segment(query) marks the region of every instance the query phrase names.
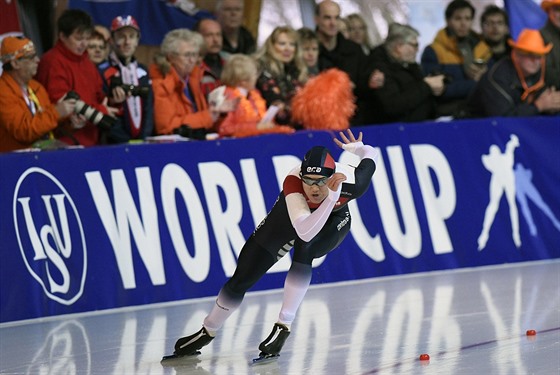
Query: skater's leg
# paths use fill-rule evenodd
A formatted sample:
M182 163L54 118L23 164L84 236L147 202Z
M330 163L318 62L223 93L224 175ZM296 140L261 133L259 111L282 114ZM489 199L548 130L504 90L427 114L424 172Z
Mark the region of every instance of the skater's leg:
M204 326L213 333L221 328L224 323L229 317L241 304L247 290L253 286L276 262L276 258L250 238L242 250L239 257L237 267L233 275L222 288L211 312L204 320Z
M251 238L250 238L241 251L236 270L234 274L222 288L210 313L204 320L203 327L197 332L189 336L183 337L178 340L175 345L175 354L180 356L194 354L204 346L210 343L218 331L229 317L240 305L247 290L266 273L267 270L276 262L276 258L272 254L261 247Z
M323 256L337 247L349 232L350 226L350 216L347 208L332 214L325 224L323 228L315 238L308 242L305 242L300 239L295 240L294 252L292 264L285 281L283 304L280 312L278 321L274 326L270 335L259 345L259 349L265 354L274 355L278 355L290 333L290 328L299 307L307 291L311 281L312 273L312 263L313 259Z
M312 273L312 268L311 264L305 264L294 261L291 266L286 278L284 287L283 304L279 316L278 322L289 328L294 320L297 311L307 291L311 281Z

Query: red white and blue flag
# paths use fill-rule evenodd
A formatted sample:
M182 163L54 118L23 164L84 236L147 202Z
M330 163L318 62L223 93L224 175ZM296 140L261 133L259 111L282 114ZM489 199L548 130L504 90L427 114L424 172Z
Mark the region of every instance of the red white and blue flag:
M510 26L510 33L513 39L516 40L518 35L523 28L536 29L541 29L546 22L547 16L540 6L542 0L504 0L505 9L509 16Z
M163 38L168 31L178 28L187 28L192 29L197 20L204 18L214 18L212 13L202 10L197 9L193 1L189 0L144 0L140 1L134 0L70 0L67 8L81 9L89 13L92 17L95 23L109 27L113 18L124 15L131 15L138 21L141 31L141 40L142 44L153 45L160 45Z

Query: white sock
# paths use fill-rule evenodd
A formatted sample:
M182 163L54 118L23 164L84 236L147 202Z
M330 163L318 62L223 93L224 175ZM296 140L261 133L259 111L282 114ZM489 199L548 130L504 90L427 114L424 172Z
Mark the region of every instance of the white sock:
M285 325L290 328L299 307L306 293L311 281L312 271L312 266L310 265L294 262L289 271L286 278L284 287L283 304L279 316L278 322Z
M234 311L238 308L242 301L233 301L225 296L225 295L221 290L211 311L206 317L203 324L211 336L215 336L216 332L222 327L224 323Z

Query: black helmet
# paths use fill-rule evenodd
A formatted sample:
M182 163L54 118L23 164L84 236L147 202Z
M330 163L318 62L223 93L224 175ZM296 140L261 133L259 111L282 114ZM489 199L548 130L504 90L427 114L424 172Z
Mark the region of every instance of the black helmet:
M312 174L320 175L328 177L335 173L335 162L329 151L326 147L320 146L313 146L305 155L301 165L300 173L302 176Z

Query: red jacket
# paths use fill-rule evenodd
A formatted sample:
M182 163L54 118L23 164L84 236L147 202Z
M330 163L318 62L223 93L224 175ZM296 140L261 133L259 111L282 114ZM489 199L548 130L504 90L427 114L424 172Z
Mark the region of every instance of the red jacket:
M87 52L79 56L73 53L65 47L63 43L59 40L54 47L43 55L39 64L36 79L44 85L49 95L51 102L56 102L69 91L72 90L76 92L84 102L104 113L108 113L102 103L105 98L103 90L103 81L96 67L88 57ZM72 130L72 134L68 136L61 136L60 139L65 142L71 144L75 144L73 137L80 144L84 146L92 146L98 144L99 134L99 129L89 121L86 126L80 129Z
M187 97L184 92L186 86L184 81L178 75L173 67L170 67L170 71L164 76L156 64L151 64L149 71L150 77L152 77L152 85L154 96L154 117L156 134L172 134L173 130L183 125L187 125L193 128L203 128L210 129L213 125L213 120L209 110L207 102L200 88L200 71L198 67L195 67L189 78L189 86L198 111L195 111L192 103Z
M30 147L33 142L39 139L57 127L58 123L59 115L54 105L51 104L45 89L39 82L32 80L27 84L35 94L42 108L33 115L26 103L21 88L11 75L5 71L0 78L0 152L11 151Z

